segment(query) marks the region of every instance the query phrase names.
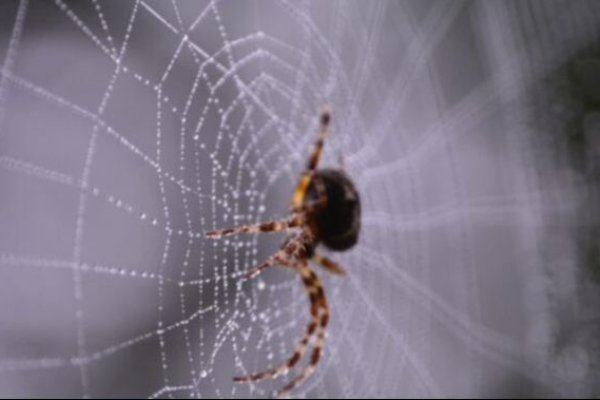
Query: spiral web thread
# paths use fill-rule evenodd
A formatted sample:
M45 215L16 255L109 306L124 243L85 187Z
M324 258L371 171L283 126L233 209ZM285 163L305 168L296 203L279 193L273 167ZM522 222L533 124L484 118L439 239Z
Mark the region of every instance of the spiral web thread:
M6 24L0 55L0 183L5 201L1 211L0 276L4 276L0 338L0 393L94 397L127 394L154 398L266 396L286 381L234 385L231 377L265 371L289 357L309 318L308 301L297 276L281 269L247 282L243 274L273 252L282 238L243 236L213 242L203 236L209 230L285 217L292 189L314 142L320 105L332 104L333 124L322 165L346 168L361 191L364 210L361 243L350 252L330 255L348 270L347 278L331 277L321 270L333 318L324 357L313 376L293 396L429 396L496 393L500 381L550 394L575 381L583 394L596 374L592 363L580 363L582 343L555 363L556 328L552 324L558 286L578 276L573 265L559 279L541 251L550 229L579 223L570 217L587 187L579 180L542 172L537 159L548 159L528 119L525 93L598 34L600 8L589 2L372 2L245 2L128 1L115 4L98 1L45 3L22 1L4 4ZM560 240L566 259L572 248L568 240ZM566 174L566 164L550 167ZM68 76L55 75L59 64Z

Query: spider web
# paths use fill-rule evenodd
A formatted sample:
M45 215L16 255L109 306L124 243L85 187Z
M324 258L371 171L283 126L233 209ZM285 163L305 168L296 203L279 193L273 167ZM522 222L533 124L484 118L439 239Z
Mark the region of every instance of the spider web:
M308 301L298 276L277 268L247 283L241 276L276 250L282 235L238 237L214 241L203 238L207 230L286 217L292 190L316 137L318 110L326 102L332 105L333 123L322 165L346 168L363 195L363 229L360 244L349 252L330 255L349 271L343 280L319 270L333 314L325 355L313 377L292 394L299 397L589 395L598 391L598 291L582 254L597 254L593 150L571 157L565 127L590 120L573 95L564 95L565 64L596 54L600 7L591 2L246 2L134 1L32 2L4 1L0 9L0 396L69 397L139 396L155 398L269 396L283 381L234 386L231 377L263 371L288 358L309 319Z

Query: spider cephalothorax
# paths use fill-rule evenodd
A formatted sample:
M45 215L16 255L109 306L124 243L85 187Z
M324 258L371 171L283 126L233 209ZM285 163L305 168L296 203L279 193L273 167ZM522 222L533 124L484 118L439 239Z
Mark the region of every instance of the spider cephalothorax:
M235 382L246 382L272 378L288 373L301 360L309 346L312 336L316 339L310 360L300 374L278 392L282 397L311 375L322 357L329 318L329 309L323 287L318 277L309 264L310 259L334 274L344 275L345 271L336 263L317 251L317 246L321 243L330 250L343 251L352 247L357 243L360 231L361 211L359 194L350 178L344 171L337 169L317 169L331 120L330 112L326 107L321 113L319 135L306 168L293 195L290 218L284 220L207 232L207 237L216 238L243 233L252 234L267 232L292 231L277 252L260 265L250 270L245 276L252 278L274 265L280 265L299 272L309 296L311 320L304 335L299 342L293 354L287 361L272 369L258 374L234 378Z

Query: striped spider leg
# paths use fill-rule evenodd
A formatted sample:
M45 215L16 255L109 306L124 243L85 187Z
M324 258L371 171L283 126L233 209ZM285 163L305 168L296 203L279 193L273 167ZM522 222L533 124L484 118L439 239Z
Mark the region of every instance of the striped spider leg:
M302 279L309 298L311 319L304 334L298 343L291 357L285 362L269 370L257 374L233 378L235 382L244 383L268 379L273 379L286 374L292 369L301 361L309 347L311 338L316 337L316 339L310 360L298 376L277 392L277 397L284 397L290 392L313 374L323 354L325 344L327 327L329 322L330 312L321 281L309 265L307 259L301 259L296 261L294 269L298 271Z
M288 373L302 360L312 343L312 353L308 362L297 376L277 392L278 396L285 396L314 373L316 367L323 355L330 312L321 281L308 263L312 260L329 272L338 275L344 275L345 271L341 266L316 250L319 243L333 251L344 251L354 246L357 242L360 229L360 199L354 183L344 171L335 169L318 169L329 130L331 115L328 107L324 107L321 113L318 136L304 171L301 175L292 197L291 208L291 215L288 219L207 232L207 236L214 239L232 235L292 231L277 252L262 263L248 271L244 277L251 279L273 266L280 265L299 273L309 298L311 320L290 358L281 364L261 373L233 378L235 382L244 383L275 378Z

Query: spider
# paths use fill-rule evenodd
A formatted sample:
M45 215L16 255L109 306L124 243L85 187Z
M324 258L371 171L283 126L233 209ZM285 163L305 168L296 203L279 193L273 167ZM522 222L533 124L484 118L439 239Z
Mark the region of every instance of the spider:
M320 117L320 129L306 168L302 174L292 198L291 213L288 219L207 232L207 236L214 239L237 234L253 234L286 231L291 232L277 252L261 264L249 271L246 275L248 279L253 278L274 265L281 265L299 273L309 297L311 319L305 332L291 357L285 362L269 370L257 374L233 378L235 382L240 383L270 379L286 374L297 365L304 356L312 337L316 339L310 360L298 376L277 392L278 397L283 397L312 375L323 354L330 315L329 308L321 281L309 264L311 260L333 274L344 275L345 271L340 265L318 252L316 247L321 243L327 248L333 251L344 251L350 249L357 243L361 224L361 209L358 191L349 176L342 169L318 169L331 120L330 107L323 107Z

